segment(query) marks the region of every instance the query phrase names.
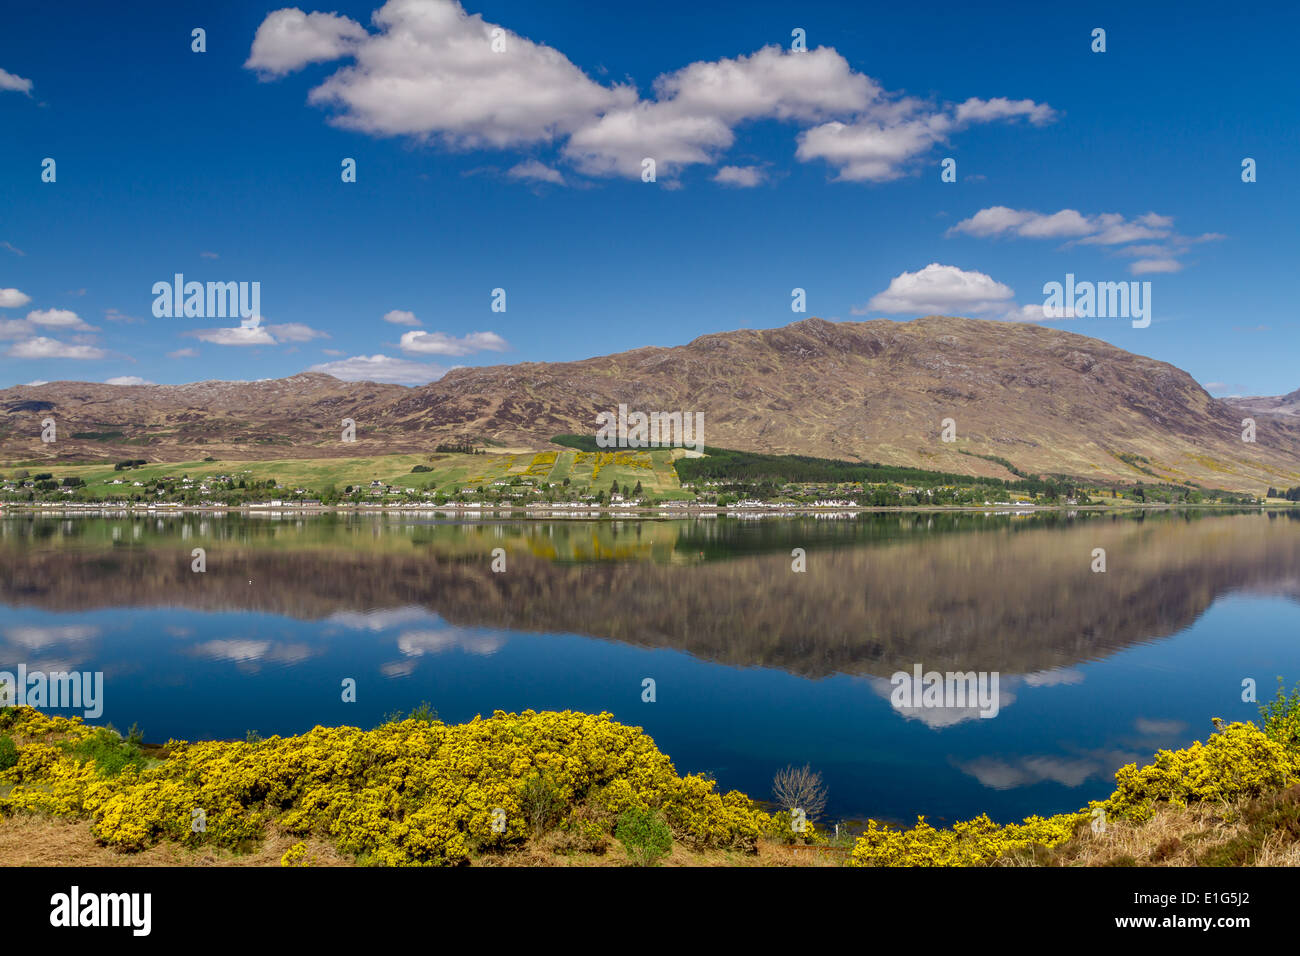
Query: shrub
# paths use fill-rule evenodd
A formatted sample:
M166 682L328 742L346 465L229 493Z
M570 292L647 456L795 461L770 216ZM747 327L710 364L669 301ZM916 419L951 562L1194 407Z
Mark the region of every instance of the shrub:
M11 737L5 735L0 737L0 771L8 770L13 767L18 763L18 749Z
M1274 700L1260 706L1260 712L1264 719L1263 731L1271 739L1292 750L1300 750L1300 682L1288 697L1283 681L1279 676L1277 694Z
M520 789L518 800L525 816L535 836L540 836L556 823L565 805L555 781L544 773L534 772L525 779Z
M632 807L624 812L618 818L615 835L635 863L642 866L653 866L672 851L672 831L657 811Z
M1141 823L1151 818L1160 804L1182 807L1195 802L1220 802L1275 793L1300 778L1300 755L1250 723L1224 724L1216 719L1216 730L1205 743L1197 742L1179 751L1160 750L1148 766L1126 765L1116 772L1116 789L1106 801L1095 802L1077 812L1025 819L1022 823L999 826L985 815L941 830L931 827L922 816L914 827L902 831L872 820L855 845L851 861L854 865L897 866L945 866L986 865L1008 855L1036 847L1052 848L1070 839L1098 808L1109 817ZM1280 694L1268 713L1281 716L1273 731L1285 737L1290 731L1294 705Z

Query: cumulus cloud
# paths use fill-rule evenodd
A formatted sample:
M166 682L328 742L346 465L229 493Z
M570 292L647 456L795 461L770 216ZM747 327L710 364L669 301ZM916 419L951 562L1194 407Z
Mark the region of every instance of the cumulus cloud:
M458 148L514 148L563 142L559 153L585 175L640 176L644 158L654 158L659 176L674 176L684 166L715 163L733 143L738 124L767 119L816 126L799 134L798 159L830 162L842 180L885 180L902 174L902 164L971 124L1023 120L1039 126L1056 118L1050 106L1029 100L971 98L959 104L936 105L885 92L876 80L857 71L831 46L796 53L772 44L749 54L697 62L659 76L648 99L629 83L605 85L591 79L558 50L466 12L457 0L391 0L372 14L373 33L350 18L289 8L271 12L257 30L247 66L266 78L281 76L313 62L351 59L309 92L308 102L332 110L332 124L378 136L409 136ZM559 171L535 159L519 163L507 173L515 178L561 183ZM733 185L751 185L725 176L717 181Z
M250 346L275 345L276 342L267 329L259 326L242 326L231 328L219 328L195 330L186 334L190 335L210 344L226 346Z
M441 332L413 331L402 334L399 347L404 351L416 354L432 354L452 356L460 356L482 351L504 352L510 347L505 339L493 332L474 332L460 338L456 338Z
M0 308L16 308L21 307L27 304L31 301L30 297L15 288L0 288Z
M1160 258L1156 259L1140 259L1132 263L1129 268L1132 274L1137 275L1156 273L1174 273L1180 271L1183 267L1179 261L1171 258Z
M916 272L904 272L892 279L888 287L870 300L865 310L890 313L935 314L966 314L1005 310L1015 294L1012 289L981 272L964 270L935 262Z
M563 185L565 181L563 175L557 170L535 159L530 159L514 166L507 171L507 176L514 179L547 182L558 185Z
M1088 235L1096 231L1097 227L1085 216L1075 210L1065 209L1055 213L1047 214L1026 210L1018 210L1003 206L993 206L980 211L950 228L946 234L950 236L962 233L979 237L995 237L1009 234L1026 238L1075 238Z
M342 38L331 47L351 54L355 64L338 70L308 95L311 103L337 109L334 124L372 134L437 137L457 147L507 147L547 141L591 122L601 111L636 100L631 87L606 87L591 80L561 53L485 21L481 15L469 15L455 0L391 0L372 15L378 34L356 33L352 20L328 36ZM291 68L302 58L296 44L269 44L261 57ZM493 31L500 29L506 52L493 51Z
M329 338L328 333L314 329L302 323L290 323L262 326L260 316L255 316L250 319L241 321L240 327L202 329L181 333L211 344L226 346L269 346L285 343L307 342L317 338Z
M129 386L132 385L152 385L157 383L150 381L138 376L120 376L111 378L106 380L104 384Z
M311 63L335 60L354 49L367 35L365 29L358 23L344 16L328 13L307 13L297 8L287 8L271 12L258 28L246 67L257 71L268 78L285 75Z
M267 326L269 330L278 342L304 342L319 338L329 338L328 333L314 329L302 323L287 323Z
M34 326L71 331L95 331L95 328L84 322L76 313L69 310L57 309L35 310L28 313L26 320Z
M1178 258L1193 245L1225 238L1219 233L1207 233L1195 238L1181 235L1174 231L1172 217L1151 212L1129 219L1118 213L1087 215L1071 208L1049 213L995 206L982 209L948 229L947 236L963 234L983 238L1013 237L1033 239L1059 239L1071 244L1100 246L1114 249L1114 254L1136 258L1128 270L1135 275L1179 272L1184 266Z
M389 323L410 326L419 326L421 323L412 312L404 310L391 310L383 315L383 320Z
M4 353L7 357L23 359L66 359L89 360L104 358L108 353L94 346L64 343L50 338L38 336L15 344Z
M751 188L759 185L767 179L764 170L756 166L722 166L713 178L715 182L745 188Z
M370 356L355 356L337 361L314 365L309 370L315 372L322 372L344 381L367 381L405 385L423 385L442 377L447 370L438 366L378 354Z
M0 68L0 91L15 91L30 95L33 85L33 81L18 76Z
M970 98L957 106L953 114L954 121L959 124L982 123L1022 118L1034 125L1044 125L1054 120L1057 114L1050 106L1027 99L1013 100L1003 97L988 99Z

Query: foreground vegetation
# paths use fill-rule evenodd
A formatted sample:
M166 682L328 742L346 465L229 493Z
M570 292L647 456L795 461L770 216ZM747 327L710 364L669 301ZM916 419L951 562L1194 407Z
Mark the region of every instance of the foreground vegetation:
M460 725L443 724L427 710L371 729L317 727L302 736L229 742L171 743L151 753L139 739L23 707L0 710L0 833L15 827L50 827L50 821L87 821L99 846L136 854L163 845L263 855L267 841L286 846L282 863L345 862L376 865L595 862L620 843L620 859L649 865L672 856L716 865L759 855L766 863L827 863L827 836L812 825L796 834L789 811L769 812L741 792L718 793L709 777L677 772L644 731L616 723L607 714L501 712ZM869 820L846 862L860 866L941 866L1195 863L1205 865L1300 862L1300 693L1300 689L1263 707L1264 722L1223 724L1203 743L1156 754L1153 763L1121 767L1111 796L1074 812L999 826L985 815L940 830L922 819L906 830ZM810 846L811 854L774 856L772 846Z

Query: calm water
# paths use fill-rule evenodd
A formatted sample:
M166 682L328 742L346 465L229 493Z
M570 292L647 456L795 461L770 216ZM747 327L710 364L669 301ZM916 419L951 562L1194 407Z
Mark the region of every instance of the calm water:
M682 772L710 771L723 786L766 798L775 770L810 762L827 779L832 816L947 820L986 811L999 820L1070 809L1109 793L1117 765L1205 737L1212 717L1254 719L1258 706L1240 701L1242 679L1253 678L1269 699L1280 675L1300 679L1300 522L1288 514L1189 514L1135 516L878 515L831 519L479 522L396 517L256 518L189 516L117 518L0 518L0 669L103 670L106 720L122 729L137 721L150 741L299 733L319 723L370 726L426 700L452 723L503 708L604 711L646 729ZM1002 706L993 720L953 710L901 712L891 707L889 676L920 662L926 670L999 671ZM341 702L341 681L357 680L358 702ZM190 571L194 547L206 549L207 573ZM1107 573L1091 572L1094 548L1106 549ZM794 547L807 551L807 572L790 570ZM656 681L657 701L641 701L645 677ZM506 572L490 570L495 548L505 551Z

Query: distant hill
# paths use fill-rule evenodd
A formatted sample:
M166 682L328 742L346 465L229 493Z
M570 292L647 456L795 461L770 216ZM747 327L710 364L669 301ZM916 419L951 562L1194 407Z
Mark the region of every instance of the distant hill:
M1300 417L1300 389L1285 395L1268 397L1248 397L1234 396L1223 399L1226 403L1248 415L1254 413Z
M902 323L883 320L835 323L813 317L779 329L718 332L672 348L650 347L578 361L454 369L438 382L418 388L341 381L314 373L255 383L208 382L179 386L116 386L62 382L0 390L0 455L4 460L147 458L154 460L331 456L430 451L436 443L466 437L500 447L541 448L557 433L594 433L596 413L624 404L637 411L702 411L707 444L750 451L869 461L1004 478L1015 477L1001 461L1026 474L1058 473L1109 480L1197 482L1205 486L1261 493L1267 485L1300 485L1300 417L1270 414L1259 419L1256 444L1241 442L1241 407L1212 397L1181 369L1075 333L1033 325L933 316ZM48 415L58 422L59 442L42 445L39 422ZM340 442L343 418L356 420L357 443ZM955 420L957 442L940 442L941 420Z

